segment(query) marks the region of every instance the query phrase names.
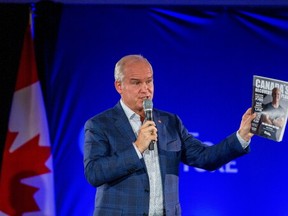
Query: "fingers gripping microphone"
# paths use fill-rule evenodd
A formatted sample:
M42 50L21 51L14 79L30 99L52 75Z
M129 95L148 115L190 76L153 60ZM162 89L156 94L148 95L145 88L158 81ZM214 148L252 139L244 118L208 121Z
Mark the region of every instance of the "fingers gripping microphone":
M151 99L147 99L143 101L143 107L145 114L145 121L147 120L151 120L152 122L153 118L153 103ZM153 140L152 140L149 146L149 150L154 150L154 145L155 141Z

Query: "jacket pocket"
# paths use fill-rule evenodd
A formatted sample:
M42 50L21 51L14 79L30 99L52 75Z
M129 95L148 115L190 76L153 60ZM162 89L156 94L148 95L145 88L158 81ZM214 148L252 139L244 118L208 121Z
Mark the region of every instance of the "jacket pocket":
M172 141L167 142L167 151L180 151L181 149L181 144L180 140L176 139L174 140L170 140Z

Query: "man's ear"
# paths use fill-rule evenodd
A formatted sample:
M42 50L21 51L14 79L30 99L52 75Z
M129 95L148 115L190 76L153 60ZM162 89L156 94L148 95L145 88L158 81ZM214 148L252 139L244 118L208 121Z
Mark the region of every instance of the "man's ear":
M122 92L122 83L119 81L115 81L114 84L115 88L120 95Z

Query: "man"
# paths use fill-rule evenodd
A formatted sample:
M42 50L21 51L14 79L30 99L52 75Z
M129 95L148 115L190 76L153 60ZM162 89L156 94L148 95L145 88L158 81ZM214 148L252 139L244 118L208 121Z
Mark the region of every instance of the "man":
M260 133L263 136L277 141L281 138L280 137L285 121L285 112L284 108L280 105L281 97L281 90L276 87L272 89L272 102L263 105L263 111L261 117L261 123L259 127Z
M272 102L269 103L264 105L263 108L263 113L261 117L263 122L267 123L271 125L274 125L280 128L282 128L284 124L285 111L283 107L280 105L281 95L281 90L278 88L276 87L272 89Z
M255 116L249 108L242 118L239 130L216 145L208 147L192 136L184 126L178 116L164 111L153 109L153 121L146 120L142 125L141 120L146 117L143 108L143 102L146 98L152 100L154 91L153 76L153 70L148 60L140 55L128 55L119 60L115 67L115 88L122 98L114 107L103 112L88 120L85 125L85 146L84 157L85 175L89 183L97 188L94 215L105 216L123 215L128 216L143 215L160 216L165 215L170 216L181 215L181 211L178 193L178 175L180 162L193 166L209 170L214 170L234 159L245 154L249 151L249 143L252 136L250 132L251 122ZM149 144L154 140L154 150L149 150Z

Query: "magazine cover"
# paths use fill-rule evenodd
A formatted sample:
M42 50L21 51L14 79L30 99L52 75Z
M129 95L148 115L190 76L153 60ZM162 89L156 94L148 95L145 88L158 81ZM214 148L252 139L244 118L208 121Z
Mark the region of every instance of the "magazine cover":
M253 77L253 87L252 108L253 112L257 112L256 118L252 122L251 132L255 134L278 142L282 141L287 121L288 111L288 81L279 80L255 75Z

